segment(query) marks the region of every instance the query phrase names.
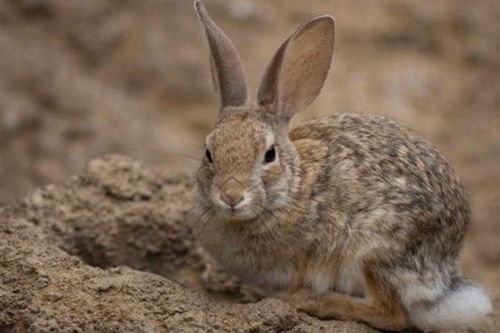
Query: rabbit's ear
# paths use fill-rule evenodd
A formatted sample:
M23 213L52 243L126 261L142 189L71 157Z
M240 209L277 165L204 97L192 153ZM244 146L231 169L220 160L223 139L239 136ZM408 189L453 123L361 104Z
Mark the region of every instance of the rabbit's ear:
M335 31L335 23L332 16L320 16L308 22L297 29L284 43L279 49L265 72L258 94L258 101L260 105L273 105L278 121L289 121L295 113L304 109L314 100L319 93L324 83L330 69L333 52Z
M246 80L243 66L239 55L229 39L219 27L215 23L209 15L201 1L195 1L194 7L200 21L204 27L210 50L210 58L212 78L215 89L220 95L221 103L223 108L227 106L241 106L246 103L247 95L247 91Z

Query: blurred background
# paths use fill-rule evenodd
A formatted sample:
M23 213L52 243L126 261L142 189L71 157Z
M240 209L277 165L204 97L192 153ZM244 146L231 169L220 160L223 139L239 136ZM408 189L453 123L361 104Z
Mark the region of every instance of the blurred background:
M188 156L199 157L204 135L209 131L217 112L217 100L212 91L209 71L207 46L189 0L0 0L0 204L11 202L37 186L60 182L83 169L90 159L110 153L122 153L139 159L152 168L169 171L196 170L196 161ZM337 36L334 69L318 100L298 118L302 119L340 112L356 112L390 116L411 127L433 142L448 158L471 193L473 218L462 257L465 272L488 286L493 293L500 296L500 8L498 0L442 0L438 1L390 0L308 0L205 0L210 12L235 43L247 67L250 84L255 91L265 66L284 39L301 23L316 15L331 13L337 18Z

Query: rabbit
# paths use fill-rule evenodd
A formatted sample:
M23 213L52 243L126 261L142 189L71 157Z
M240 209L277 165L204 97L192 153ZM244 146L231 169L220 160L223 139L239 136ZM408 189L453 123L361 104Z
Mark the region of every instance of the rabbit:
M289 125L294 114L303 110L318 96L330 69L334 49L335 23L333 16L319 16L300 26L280 47L265 71L255 104L248 103L245 74L240 57L228 38L213 21L201 1L195 1L195 9L208 40L212 77L221 105L215 127L206 137L204 154L197 174L194 211L196 217L193 229L201 244L225 270L238 276L244 282L260 287L270 296L276 295L301 311L320 318L359 321L380 329L397 330L416 328L425 331L454 328L474 322L492 311L491 301L483 287L467 279L459 270L457 259L470 217L470 211L466 192L446 159L429 143L407 128L386 117L356 114L337 114L305 122L291 129Z

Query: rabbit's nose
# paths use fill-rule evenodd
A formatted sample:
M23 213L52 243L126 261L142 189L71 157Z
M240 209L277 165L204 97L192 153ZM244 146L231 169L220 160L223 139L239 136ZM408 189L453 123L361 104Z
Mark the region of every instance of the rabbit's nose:
M243 190L235 189L230 189L223 191L220 195L222 201L232 208L236 207L237 205L243 201L245 197L245 193Z

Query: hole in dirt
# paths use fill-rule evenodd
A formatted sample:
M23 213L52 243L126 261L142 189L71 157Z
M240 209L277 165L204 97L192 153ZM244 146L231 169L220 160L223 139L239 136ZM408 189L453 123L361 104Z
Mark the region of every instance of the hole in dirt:
M89 239L77 238L75 240L75 249L66 249L67 252L72 254L78 257L87 264L91 266L98 267L104 269L113 268L111 267L118 266L111 263L107 257L103 248L99 246L95 245L91 250L89 247L90 243Z
M251 286L242 285L237 278L222 271L215 262L197 243L188 224L180 220L172 225L164 223L160 225L151 221L147 222L138 220L136 224L124 223L125 220L115 220L101 225L99 229L79 226L73 229L74 233L65 236L61 248L70 254L76 256L89 265L103 269L110 269L120 266L126 266L133 269L157 274L176 282L189 289L205 292L208 296L214 299L242 303L254 302L263 298L261 291Z
M202 263L195 250L197 247L196 242L189 228L181 227L174 227L167 225L159 227L153 223L146 222L138 224L131 224L122 220L109 222L101 225L99 230L91 226L85 227L74 227L72 233L67 235L63 238L61 247L67 252L78 257L89 265L105 269L121 266L127 266L134 269L145 271L168 277L173 275L187 266L197 266Z

